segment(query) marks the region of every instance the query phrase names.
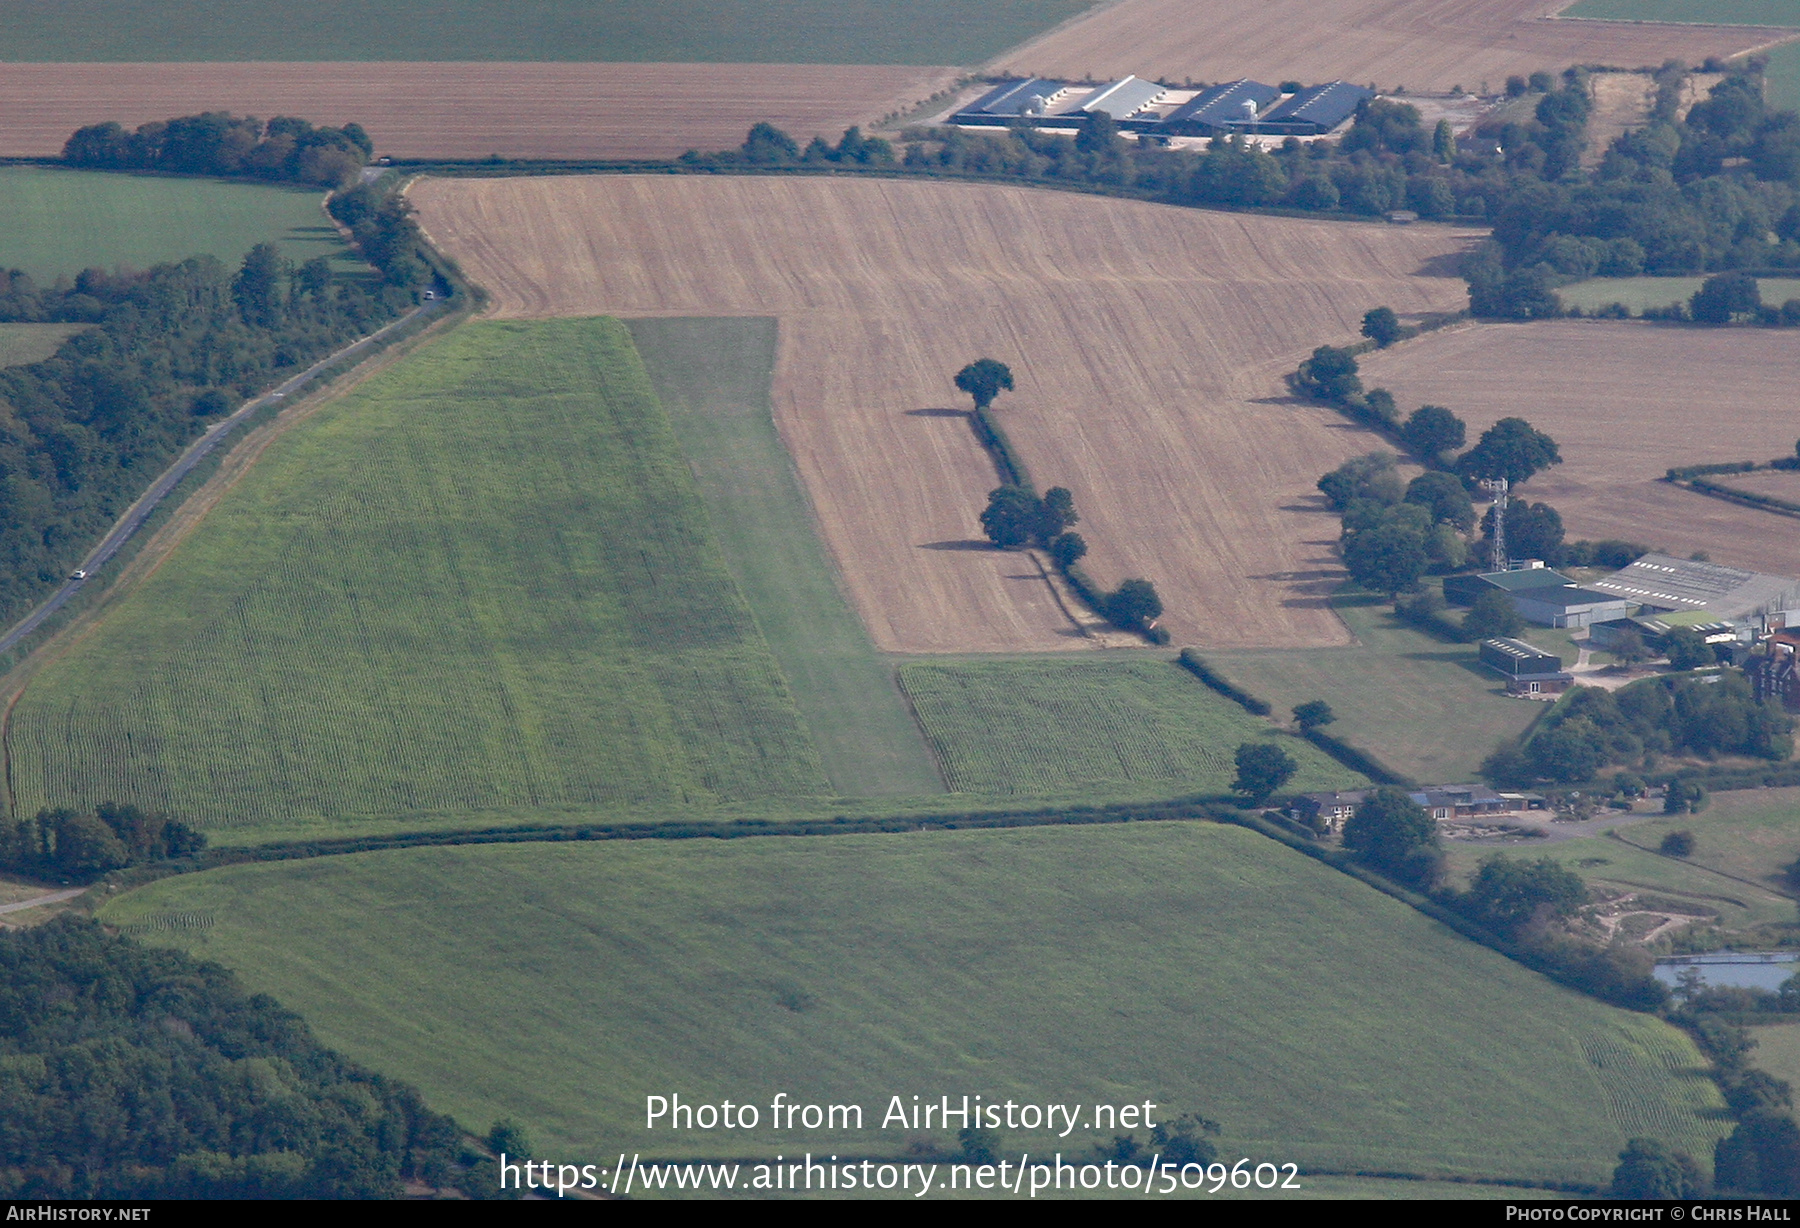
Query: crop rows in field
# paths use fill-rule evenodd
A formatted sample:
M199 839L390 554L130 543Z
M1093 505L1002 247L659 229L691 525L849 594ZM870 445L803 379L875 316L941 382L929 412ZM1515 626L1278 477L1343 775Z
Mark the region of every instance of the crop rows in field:
M1267 724L1213 693L1161 656L1094 660L1057 658L905 665L899 676L954 792L1036 795L1089 790L1225 793L1235 776L1235 750L1246 741L1275 737L1302 767L1291 786L1298 789L1346 787L1363 780L1297 738L1281 737Z
M1623 1027L1613 1031L1596 1031L1582 1038L1582 1050L1603 1092L1606 1110L1624 1136L1658 1138L1673 1148L1703 1157L1710 1152L1713 1136L1701 1118L1714 1089L1698 1080L1686 1080L1690 1086L1684 1089L1682 1076L1692 1069L1692 1058L1663 1028Z
M8 730L19 809L126 799L205 823L250 824L317 817L483 811L551 805L685 804L826 791L816 752L715 544L680 453L621 325L590 320L541 325L472 324L383 375L280 441L174 556L23 695Z

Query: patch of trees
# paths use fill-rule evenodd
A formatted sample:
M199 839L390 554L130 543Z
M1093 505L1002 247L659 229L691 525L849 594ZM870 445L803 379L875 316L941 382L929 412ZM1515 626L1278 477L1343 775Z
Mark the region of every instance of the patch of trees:
M1592 178L1552 174L1549 163L1531 176L1517 176L1491 213L1494 239L1466 263L1473 311L1479 315L1526 319L1558 313L1553 286L1591 277L1800 268L1800 116L1766 106L1760 64L1754 61L1721 80L1683 119L1678 113L1685 68L1672 63L1657 74L1658 98L1648 123L1615 139ZM1787 323L1783 312L1762 308L1746 295L1742 276L1705 288L1697 299L1712 323L1743 315L1764 323ZM1573 114L1572 100L1555 104ZM1800 324L1800 304L1792 320Z
M425 240L412 216L410 203L401 194L366 182L346 191L335 192L326 206L333 217L349 229L360 254L380 271L388 285L407 291L414 291L432 282L433 270Z
M389 1198L401 1196L404 1178L443 1187L464 1179L462 1141L452 1119L431 1111L412 1088L369 1072L319 1044L301 1019L262 995L250 995L220 966L109 935L91 921L62 916L41 927L0 933L0 1197L19 1199L86 1198Z
M1792 1115L1792 1093L1789 1084L1749 1064L1749 1053L1758 1045L1747 1029L1724 1021L1714 1013L1732 997L1689 983L1676 992L1682 1003L1673 1019L1684 1025L1713 1063L1713 1074L1737 1122L1731 1134L1714 1145L1714 1185L1720 1193L1787 1198L1800 1197L1800 1129Z
M68 339L53 357L37 363L0 369L0 615L17 611L62 577L151 481L208 423L262 390L398 315L412 297L395 287L334 280L323 257L294 268L271 244L254 247L235 272L208 255L139 272L87 270L74 280L41 287L20 271L0 272L0 321L45 320L92 322L96 326Z
M771 124L760 121L750 129L745 140L737 150L707 153L691 150L681 156L680 162L689 166L728 168L735 166L771 167L830 166L894 167L897 163L893 144L882 138L865 136L857 125L847 129L835 146L817 136L803 149L791 136Z
M1373 869L1395 881L1425 892L1435 887L1443 873L1444 861L1435 820L1402 789L1394 786L1381 786L1370 792L1346 822L1342 834L1343 846Z
M113 121L80 128L66 141L61 157L70 166L110 170L149 170L180 174L257 178L339 188L355 180L374 152L371 139L359 124L349 123L340 128L315 126L303 119L280 116L265 123L254 117L238 117L219 111L148 122L129 132Z
M1428 570L1446 572L1460 569L1468 560L1468 547L1462 533L1474 523L1473 505L1461 483L1446 473L1428 472L1403 485L1392 453L1378 452L1355 458L1320 479L1319 488L1341 519L1340 552L1353 579L1363 588L1392 595L1412 590Z
M1540 780L1568 785L1589 780L1607 766L1628 764L1666 753L1712 757L1726 753L1783 762L1793 754L1793 721L1777 707L1758 701L1742 671L1727 669L1718 674L1663 676L1641 680L1615 692L1578 687L1551 711L1526 744L1501 747L1483 764L1483 774L1497 783L1523 786Z
M1236 775L1233 785L1234 791L1244 796L1255 806L1265 802L1293 777L1298 770L1298 764L1281 747L1266 741L1242 743L1235 752Z
M0 869L30 876L87 882L111 871L138 864L186 856L203 850L207 842L204 834L160 814L148 813L130 804L102 803L91 812L66 808L41 810L32 820L0 821Z

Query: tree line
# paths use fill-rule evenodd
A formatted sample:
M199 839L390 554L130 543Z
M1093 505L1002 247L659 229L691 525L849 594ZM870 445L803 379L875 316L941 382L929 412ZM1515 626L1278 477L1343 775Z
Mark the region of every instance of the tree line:
M1080 521L1069 489L1055 486L1039 496L1013 455L1010 443L987 416L999 392L1012 389L1013 379L1009 367L991 358L981 358L963 367L955 377L955 385L974 400L976 424L985 441L999 453L1003 467L1014 479L990 492L988 503L979 516L984 533L997 549L1016 550L1031 546L1045 548L1055 566L1094 609L1119 629L1139 632L1160 643L1167 641L1167 632L1155 625L1164 608L1150 580L1127 578L1111 591L1097 587L1078 565L1087 552L1086 541L1071 528Z
M147 122L131 132L112 121L80 128L67 139L60 157L70 166L87 169L155 171L178 174L255 178L337 188L353 182L373 154L373 143L361 125L353 122L339 127L319 126L295 117L278 117L267 122L218 111Z
M186 856L205 849L205 835L164 815L145 812L134 805L104 802L91 811L64 808L42 810L31 820L0 821L0 870L41 878L62 878L86 883L111 871L138 864Z

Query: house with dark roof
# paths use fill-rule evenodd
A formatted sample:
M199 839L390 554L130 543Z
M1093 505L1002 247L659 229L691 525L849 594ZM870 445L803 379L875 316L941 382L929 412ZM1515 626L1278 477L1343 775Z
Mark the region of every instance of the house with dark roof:
M1758 699L1771 703L1779 703L1790 712L1800 713L1800 629L1778 631L1769 637L1760 650L1745 663L1745 672Z
M1482 784L1429 786L1408 792L1409 799L1424 808L1433 819L1439 821L1498 816L1519 811L1544 808L1544 798L1539 794L1499 793ZM1295 798L1288 809L1291 818L1314 829L1339 834L1350 817L1373 790L1353 790L1302 794Z
M1573 682L1573 675L1563 670L1562 658L1518 639L1508 638L1494 638L1481 641L1478 650L1480 664L1505 677L1509 694L1529 696L1562 694Z

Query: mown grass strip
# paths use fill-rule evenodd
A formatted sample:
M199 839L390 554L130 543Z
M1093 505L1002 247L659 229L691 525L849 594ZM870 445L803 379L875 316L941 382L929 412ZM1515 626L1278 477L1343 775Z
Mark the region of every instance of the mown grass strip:
M725 558L791 689L836 793L857 798L943 793L936 766L894 678L894 669L877 654L842 592L816 532L810 504L774 424L770 396L779 327L773 318L636 319L627 325L689 463Z

